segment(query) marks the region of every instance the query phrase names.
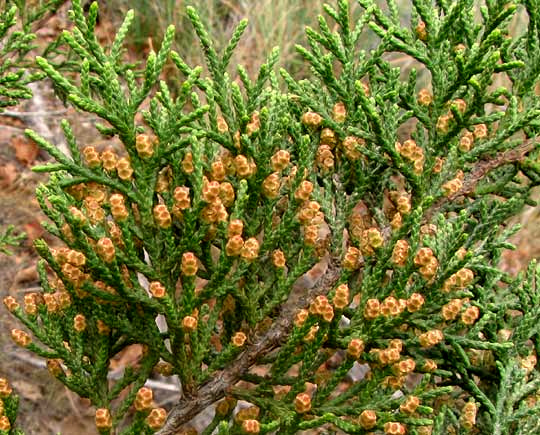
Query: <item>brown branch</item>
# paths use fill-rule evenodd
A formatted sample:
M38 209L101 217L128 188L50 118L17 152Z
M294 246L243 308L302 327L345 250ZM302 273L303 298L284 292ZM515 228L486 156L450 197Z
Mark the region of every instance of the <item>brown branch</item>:
M501 152L490 158L478 161L474 167L466 177L460 190L454 194L450 196L442 198L434 204L427 210L425 215L428 220L445 204L455 200L460 197L464 197L468 195L473 194L478 184L488 173L497 168L510 163L514 163L522 160L526 154L533 150L539 144L535 138L527 140L515 148L507 151Z
M517 162L522 160L528 152L532 151L538 143L534 139L530 139L513 149L499 153L493 158L486 160L482 160L477 163L464 182L462 188L452 197L461 196L473 193L479 181L487 175L490 171L506 164Z
M246 372L260 359L281 345L288 336L293 326L294 315L298 309L307 307L310 301L316 296L328 293L334 286L339 278L341 271L340 263L338 258L331 258L326 272L319 278L318 282L299 299L291 298L283 305L279 316L267 332L254 343L250 345L226 368L200 387L194 396L182 398L172 409L166 423L156 435L174 435L181 426L187 423L203 410L225 396Z

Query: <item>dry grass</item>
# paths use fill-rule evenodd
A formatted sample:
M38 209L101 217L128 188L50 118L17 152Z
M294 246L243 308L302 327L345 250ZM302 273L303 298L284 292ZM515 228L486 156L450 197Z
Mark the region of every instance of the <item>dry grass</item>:
M161 36L169 23L174 23L177 29L174 49L180 53L189 64L198 65L203 63L202 55L193 30L186 13L186 7L190 5L196 8L211 34L218 48L224 47L230 37L235 26L241 19L247 18L250 24L231 64L241 63L251 70L256 70L273 47L280 46L283 64L287 66L295 66L294 44L299 42L303 35L303 29L305 25L316 22L316 17L322 10L322 2L303 0L260 0L256 1L246 0L137 0L133 1L117 0L108 5L106 11L108 20L119 22L127 10L131 8L137 11L130 38L134 49L144 51L159 44Z
M304 29L307 25L317 28L317 16L323 13L323 4L328 3L334 5L333 1L313 0L135 0L116 0L107 3L104 9L104 20L112 22L117 26L128 9L135 9L136 15L129 41L134 51L145 52L150 48L159 47L160 39L169 23L175 24L177 31L173 48L180 54L189 65L204 65L204 60L196 36L186 14L186 6L193 6L199 13L210 33L218 49L225 47L230 38L235 27L241 19L248 18L249 24L231 61L232 68L238 64L244 65L250 74L256 73L272 49L277 46L280 48L280 65L296 76L302 76L306 74L305 66L295 49L296 44L305 45ZM353 19L360 17L361 9L356 2L351 2ZM367 48L373 47L374 35L370 35L362 44ZM409 7L404 7L404 17L409 17ZM329 20L330 27L334 24Z

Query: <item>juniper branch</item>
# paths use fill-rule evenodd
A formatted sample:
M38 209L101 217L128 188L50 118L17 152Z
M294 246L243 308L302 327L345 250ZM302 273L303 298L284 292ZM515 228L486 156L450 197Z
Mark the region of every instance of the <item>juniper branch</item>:
M307 307L310 301L318 295L326 295L335 285L341 274L340 260L334 257L329 260L329 265L326 273L319 278L312 288L298 298L287 301L282 307L279 315L269 330L260 337L256 337L256 341L245 349L230 365L200 387L195 395L182 398L173 408L165 425L156 435L174 435L180 427L188 422L202 411L224 397L227 393L257 361L266 356L284 342L292 329L294 313L299 309Z

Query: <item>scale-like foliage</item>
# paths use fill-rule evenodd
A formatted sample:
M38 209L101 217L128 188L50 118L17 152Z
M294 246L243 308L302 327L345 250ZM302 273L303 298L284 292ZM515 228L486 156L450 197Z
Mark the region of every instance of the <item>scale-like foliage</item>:
M241 21L224 51L218 52L195 9L187 9L207 61L208 77L170 50L175 28L168 28L158 53L150 53L142 70L122 61L122 44L134 15L130 11L110 48L101 46L94 35L98 4L85 16L79 1L73 1L74 28L62 37L80 60L80 76L68 78L42 57L37 63L74 106L102 118L99 133L115 138L107 150L78 144L67 121L62 124L72 154L66 155L32 131L26 132L56 160L34 170L51 173L50 181L36 191L40 205L50 220L46 228L66 245L57 249L37 240L43 293L26 295L22 306L12 298L5 303L31 333L11 331L16 342L48 360L50 373L96 407L96 425L102 434L175 433L209 406L213 411L202 433L292 433L322 427L347 433L425 434L472 433L538 433L538 316L537 265L532 264L524 277L513 278L497 267L503 250L511 247L506 239L517 229L504 230L507 220L532 201L529 191L540 182L540 169L536 160L540 109L536 87L538 64L538 2L510 3L488 1L478 11L473 1L413 1L411 22L404 26L396 2L388 1L386 11L370 0L359 0L365 11L356 23L351 20L348 0L338 0L306 35L308 45L297 50L312 69L312 77L298 82L282 69L283 84L275 72L279 51L273 51L254 79L239 65L233 80L229 62L247 24ZM178 376L183 397L169 412L152 408L152 391L143 385L155 372ZM117 380L107 378L111 358L133 343L145 347L140 360ZM185 79L178 94L173 96L159 74L170 58ZM509 23L518 12L529 16L521 34L509 35ZM381 40L371 53L361 49L362 36L373 31ZM389 54L398 52L411 59L415 69L394 67Z
M31 31L32 24L46 13L66 0L52 0L38 6L28 8L24 0L12 2L0 2L0 112L4 108L16 105L20 100L32 98L32 93L28 85L46 76L42 72L30 71L27 56L32 47L35 36ZM13 236L13 227L9 227L0 231L0 252L9 254L8 245L16 245L24 236Z
M35 5L27 5L25 0L0 2L0 109L15 105L22 99L31 98L32 94L27 85L45 76L42 72L32 72L27 68L31 65L26 56L33 47L35 36L32 32L32 25L46 14L56 9L61 4L66 0L51 0Z

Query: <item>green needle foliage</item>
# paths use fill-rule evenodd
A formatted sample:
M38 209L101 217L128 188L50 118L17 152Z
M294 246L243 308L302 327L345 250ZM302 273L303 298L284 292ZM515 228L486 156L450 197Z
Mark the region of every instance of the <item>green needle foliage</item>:
M96 407L96 426L102 434L190 433L189 422L207 408L213 410L203 434L269 433L292 434L315 428L346 433L409 434L537 434L540 428L538 352L540 307L539 270L534 263L516 279L498 268L501 256L516 228L506 228L506 222L527 204L534 205L530 189L540 183L537 139L540 126L540 101L536 89L540 64L540 3L536 0L512 3L489 0L479 8L471 1L412 1L411 21L403 25L396 2L388 1L385 11L370 0L358 0L364 14L353 23L348 0L339 0L319 17L318 28L306 28L307 46L296 47L313 74L300 82L283 69L276 75L279 51L273 50L254 78L240 64L234 73L229 61L248 23L241 21L225 49L218 50L194 8L187 10L205 56L208 77L170 50L176 29L168 27L158 53L151 52L141 70L124 62L122 47L135 13L129 11L111 46L103 47L95 37L97 2L84 14L80 1L72 1L73 30L64 32L63 40L80 59L80 74L67 76L42 57L36 62L76 108L100 116L99 133L112 139L110 149L79 145L68 122L61 123L71 152L68 156L34 132L26 133L56 160L33 170L51 173L49 181L37 189L37 199L49 220L45 228L65 244L58 249L36 240L43 293L26 294L22 303L8 297L4 303L29 331L12 330L14 341L47 360L50 373ZM182 398L169 410L152 407L152 391L144 384L155 372L179 378ZM110 360L133 343L144 346L140 360L115 381L108 377ZM159 74L170 59L182 78L181 90L173 96ZM388 54L397 52L412 59L416 68L407 70L390 65ZM517 12L529 16L519 34L510 36L508 28ZM362 50L361 41L371 31L381 39L375 51Z
M0 2L0 109L15 105L22 99L27 99L33 96L27 85L46 76L40 71L30 71L30 64L27 57L30 50L34 47L33 42L37 36L32 33L32 28L43 16L56 10L66 0L52 0L40 2L36 5L28 5L25 0L1 1Z
M0 234L0 252L7 255L11 255L12 253L8 248L8 246L17 246L18 244L25 236L21 234L14 235L14 231L15 227L12 225L8 226L3 234Z
M27 7L24 0L16 1L0 1L0 112L4 108L16 105L20 100L32 98L32 93L28 86L29 84L45 77L44 73L40 71L30 71L27 57L32 48L35 37L31 28L33 23L55 8L66 0L52 0L33 7ZM14 228L11 226L0 231L0 253L8 254L12 253L6 247L10 245L15 246L25 236L21 235L14 237L13 232Z
M1 4L0 14L0 109L7 106L13 106L21 99L26 99L32 96L31 92L27 87L28 83L36 80L37 76L25 74L25 70L19 67L21 59L31 48L31 43L36 36L24 30L16 30L18 8L14 4L10 7Z

